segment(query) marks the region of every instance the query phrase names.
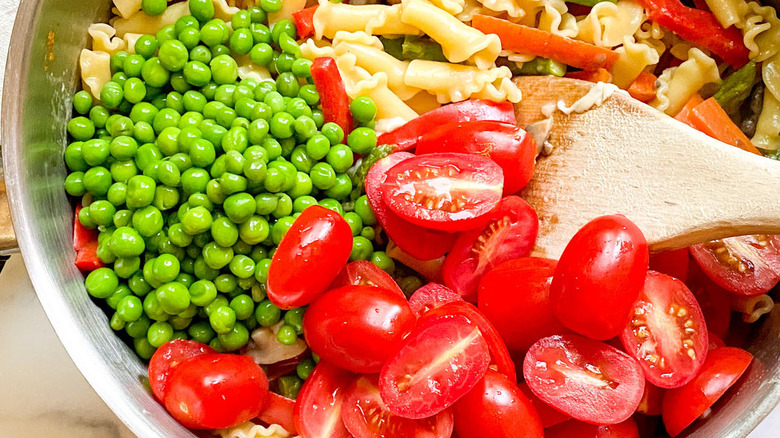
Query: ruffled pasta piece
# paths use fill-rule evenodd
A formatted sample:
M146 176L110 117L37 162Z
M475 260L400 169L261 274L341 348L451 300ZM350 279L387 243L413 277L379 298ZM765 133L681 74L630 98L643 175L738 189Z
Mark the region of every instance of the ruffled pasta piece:
M254 63L248 55L235 56L238 66L238 75L240 79L246 79L250 78L259 82L272 79L271 75L267 68Z
M125 50L125 42L122 38L116 37L116 31L113 27L106 23L96 23L89 26L88 33L92 38L92 50L106 52L112 55L121 50Z
M501 57L506 57L509 61L517 63L525 63L530 61L536 58L536 56L532 54L515 53L515 52L508 50L503 50L500 54Z
M751 141L757 148L766 151L774 151L780 149L780 100L773 94L767 90L764 95L762 110L756 125L756 131Z
M465 0L464 4L463 11L455 15L460 21L466 22L470 22L474 15L478 14L491 15L496 15L501 14L484 7L478 0Z
M511 81L512 74L508 67L499 67L482 70L476 67L439 62L420 60L412 60L409 65L405 80L406 84L415 87L420 88L436 95L440 103L458 102L471 98L479 98L498 101L520 102L522 94L518 87Z
M656 81L656 99L651 104L652 106L661 111L666 111L670 105L670 100L668 96L669 89L669 85L672 75L674 74L678 67L670 67L663 71Z
M520 1L514 0L481 0L482 5L486 8L495 12L505 12L510 18L521 18L527 15L529 9L524 8L524 6ZM531 3L535 4L541 2L532 1Z
M661 88L657 89L657 97L650 105L662 110L667 114L672 116L676 115L692 95L696 93L706 84L720 81L720 73L715 61L697 48L691 48L688 54L688 59L672 72L668 82L668 86L663 91L664 96L668 101L668 106L663 109L665 99L658 97L661 93Z
M579 31L577 37L582 40L598 46L611 48L622 44L625 37L634 35L639 29L644 20L644 13L642 5L632 0L621 0L616 3L602 2L596 4L588 15L577 23Z
M215 8L215 13L214 17L221 19L229 23L234 15L239 11L239 8L230 6L226 0L213 0ZM283 0L283 4L289 1L291 0Z
M492 66L501 50L501 42L497 35L487 35L463 23L426 0L403 0L401 18L402 22L420 29L441 45L444 56L451 62L458 63L468 61L480 68L484 69Z
M667 48L666 44L663 40L665 36L665 32L661 26L654 22L650 21L645 21L634 35L636 42L646 45L654 49L657 53L659 57L665 52Z
M743 321L747 323L754 323L764 315L770 313L773 309L775 305L774 301L769 295L765 294L750 297L744 296L739 296L735 294L731 294L730 299L730 306L732 310L741 313Z
M271 425L267 428L261 425L250 422L247 422L240 425L225 429L216 430L217 435L222 438L288 438L292 435L279 425Z
M434 5L452 15L456 15L462 13L464 9L465 4L465 0L430 0Z
M412 109L400 98L388 88L388 78L385 73L381 72L373 75L368 79L357 82L352 86L347 88L347 94L353 99L361 96L365 96L371 98L376 103L377 109L376 119L396 118L397 117L408 121L415 118L419 115Z
M539 13L538 22L538 28L552 33L558 35L572 38L576 37L579 31L575 17L571 14L567 12L568 8L563 0L545 0L543 7Z
M430 93L424 91L417 94L412 98L404 102L420 115L425 113L441 107L442 104L438 101L436 96Z
M391 6L381 5L351 5L343 3L334 3L327 0L319 0L319 6L313 15L313 23L316 39L327 38L333 38L337 31L343 31L352 32L363 31L371 35L421 35L420 30L412 26L402 23L400 19L401 11L401 4Z
M123 36L123 40L125 44L125 50L131 54L135 54L135 45L138 39L144 35L135 33L127 33Z
M113 0L113 3L116 10L117 14L124 18L128 18L137 12L141 10L142 6L142 0Z
M391 118L388 118L376 120L375 124L374 129L377 135L380 135L384 133L390 132L404 125L408 121L400 117L395 117Z
M104 85L111 80L112 76L110 66L110 54L106 52L99 52L83 49L80 55L80 66L83 85L83 89L88 90L95 98L99 100L101 91Z
M636 43L633 37L626 36L623 42L623 46L614 50L619 54L618 60L614 65L611 72L613 77L613 83L619 87L625 89L635 80L646 67L657 64L660 58L656 50L646 44Z
M288 19L292 20L293 13L304 8L307 2L306 0L282 0L282 7L279 11L272 13L268 14L268 21L271 26L280 20L284 19Z
M118 36L122 37L127 33L149 34L154 35L165 26L172 25L181 17L189 14L188 2L182 2L169 5L165 12L159 16L153 17L146 15L143 11L139 11L127 18L116 18L111 23L116 30Z

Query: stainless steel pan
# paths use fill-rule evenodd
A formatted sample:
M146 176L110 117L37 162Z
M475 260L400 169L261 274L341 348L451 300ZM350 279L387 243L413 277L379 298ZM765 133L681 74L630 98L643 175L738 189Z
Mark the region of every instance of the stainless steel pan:
M66 170L62 155L67 140L65 125L71 111L71 98L78 85L77 59L87 40L87 28L91 23L106 19L111 2L104 0L22 0L11 40L2 104L2 138L6 188L18 244L41 303L57 333L75 363L96 391L120 419L139 437L195 437L172 419L150 394L145 383L145 366L135 355L109 328L107 317L88 297L83 285L83 277L73 264L74 254L71 245L72 209L63 189ZM749 350L756 356L756 361L736 391L732 390L727 400L716 405L714 415L691 430L689 437L745 437L772 409L780 399L780 311L776 309L750 336ZM0 253L16 245L11 231L1 231L3 223L8 223L0 206Z

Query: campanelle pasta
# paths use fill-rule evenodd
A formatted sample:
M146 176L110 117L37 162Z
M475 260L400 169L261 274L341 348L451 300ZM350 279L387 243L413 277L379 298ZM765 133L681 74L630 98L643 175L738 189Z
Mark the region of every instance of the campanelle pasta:
M621 0L616 3L604 2L597 3L588 15L577 23L578 27L578 39L603 47L614 47L623 43L625 37L634 35L639 29L644 20L644 13L642 5L632 0Z
M484 70L475 67L423 60L415 60L410 62L405 79L407 85L423 89L436 95L440 103L461 101L470 98L480 98L498 101L507 100L513 102L519 102L522 97L521 90L511 81L512 74L508 67L501 67Z
M621 88L627 88L639 75L646 67L654 65L658 63L660 58L656 50L647 44L637 43L632 36L626 36L623 41L623 45L615 50L620 56L611 71L613 78L613 83Z
M663 79L659 76L659 82L667 81L666 87L658 87L656 99L649 104L670 115L676 115L688 100L706 84L720 81L720 73L715 61L697 48L690 48L688 55L688 59L678 67L666 70L672 72ZM665 71L662 77L667 73Z
M113 0L113 3L118 14L124 18L128 18L137 12L141 10L142 4L142 0Z
M279 425L271 425L267 428L261 425L250 422L247 422L240 425L225 429L218 430L217 433L221 438L288 438L292 435Z
M412 26L402 23L400 19L401 11L401 4L391 6L383 5L350 5L342 3L333 3L328 0L320 0L319 5L313 16L313 23L316 39L327 38L333 38L337 31L357 32L362 31L372 35L420 35L420 30Z
M106 52L102 52L83 49L80 55L80 59L79 63L83 85L83 89L88 90L96 99L100 99L100 93L104 85L111 80L112 76L110 65L110 54Z
M88 33L92 38L92 50L106 52L112 55L121 50L124 50L126 46L126 42L121 38L116 36L116 29L105 23L94 23L88 29Z

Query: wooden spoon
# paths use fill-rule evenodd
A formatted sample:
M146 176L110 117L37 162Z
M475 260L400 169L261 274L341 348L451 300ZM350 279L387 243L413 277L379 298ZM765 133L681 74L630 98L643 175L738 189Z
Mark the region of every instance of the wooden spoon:
M615 93L601 105L584 112L567 115L555 110L553 128L548 142L553 146L552 155L539 157L534 178L521 194L538 212L540 220L539 238L533 255L558 258L568 242L578 229L593 218L607 214L623 214L638 225L645 234L652 252L674 249L725 237L749 234L780 234L780 163L720 142L622 93ZM516 80L524 94L523 99L516 107L518 126L524 126L546 118L542 113L543 106L560 100L570 105L586 94L595 84L578 80L548 77L523 77Z

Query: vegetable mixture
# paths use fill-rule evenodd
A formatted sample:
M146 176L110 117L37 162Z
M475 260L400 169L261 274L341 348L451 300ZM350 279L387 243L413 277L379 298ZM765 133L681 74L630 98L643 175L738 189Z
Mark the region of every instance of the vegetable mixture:
M298 1L144 0L137 5L115 0L117 19L90 27L94 48L81 53L83 90L75 93L64 158L69 170L64 190L76 200L73 239L76 265L85 273L85 288L110 318L108 323L147 363L153 394L185 428L215 430L223 436L382 437L603 437L676 436L704 415L750 366L753 356L743 349L732 309L752 323L774 305L769 293L780 280L780 239L762 235L729 238L651 256L642 231L620 213L594 218L573 237L559 260L531 256L540 225L535 210L519 196L533 176L537 155L550 149L543 134L517 127L513 105L522 97L512 75L551 75L618 84L636 98L725 143L776 159L780 138L776 89L780 46L770 40L780 29L775 10L751 2L730 12L761 18L767 25L757 33L708 2L684 4L674 0L560 2L557 25L543 13L529 21L520 6L419 0L378 4ZM615 15L597 32L586 23L601 10ZM628 26L630 37L609 44L611 27Z

